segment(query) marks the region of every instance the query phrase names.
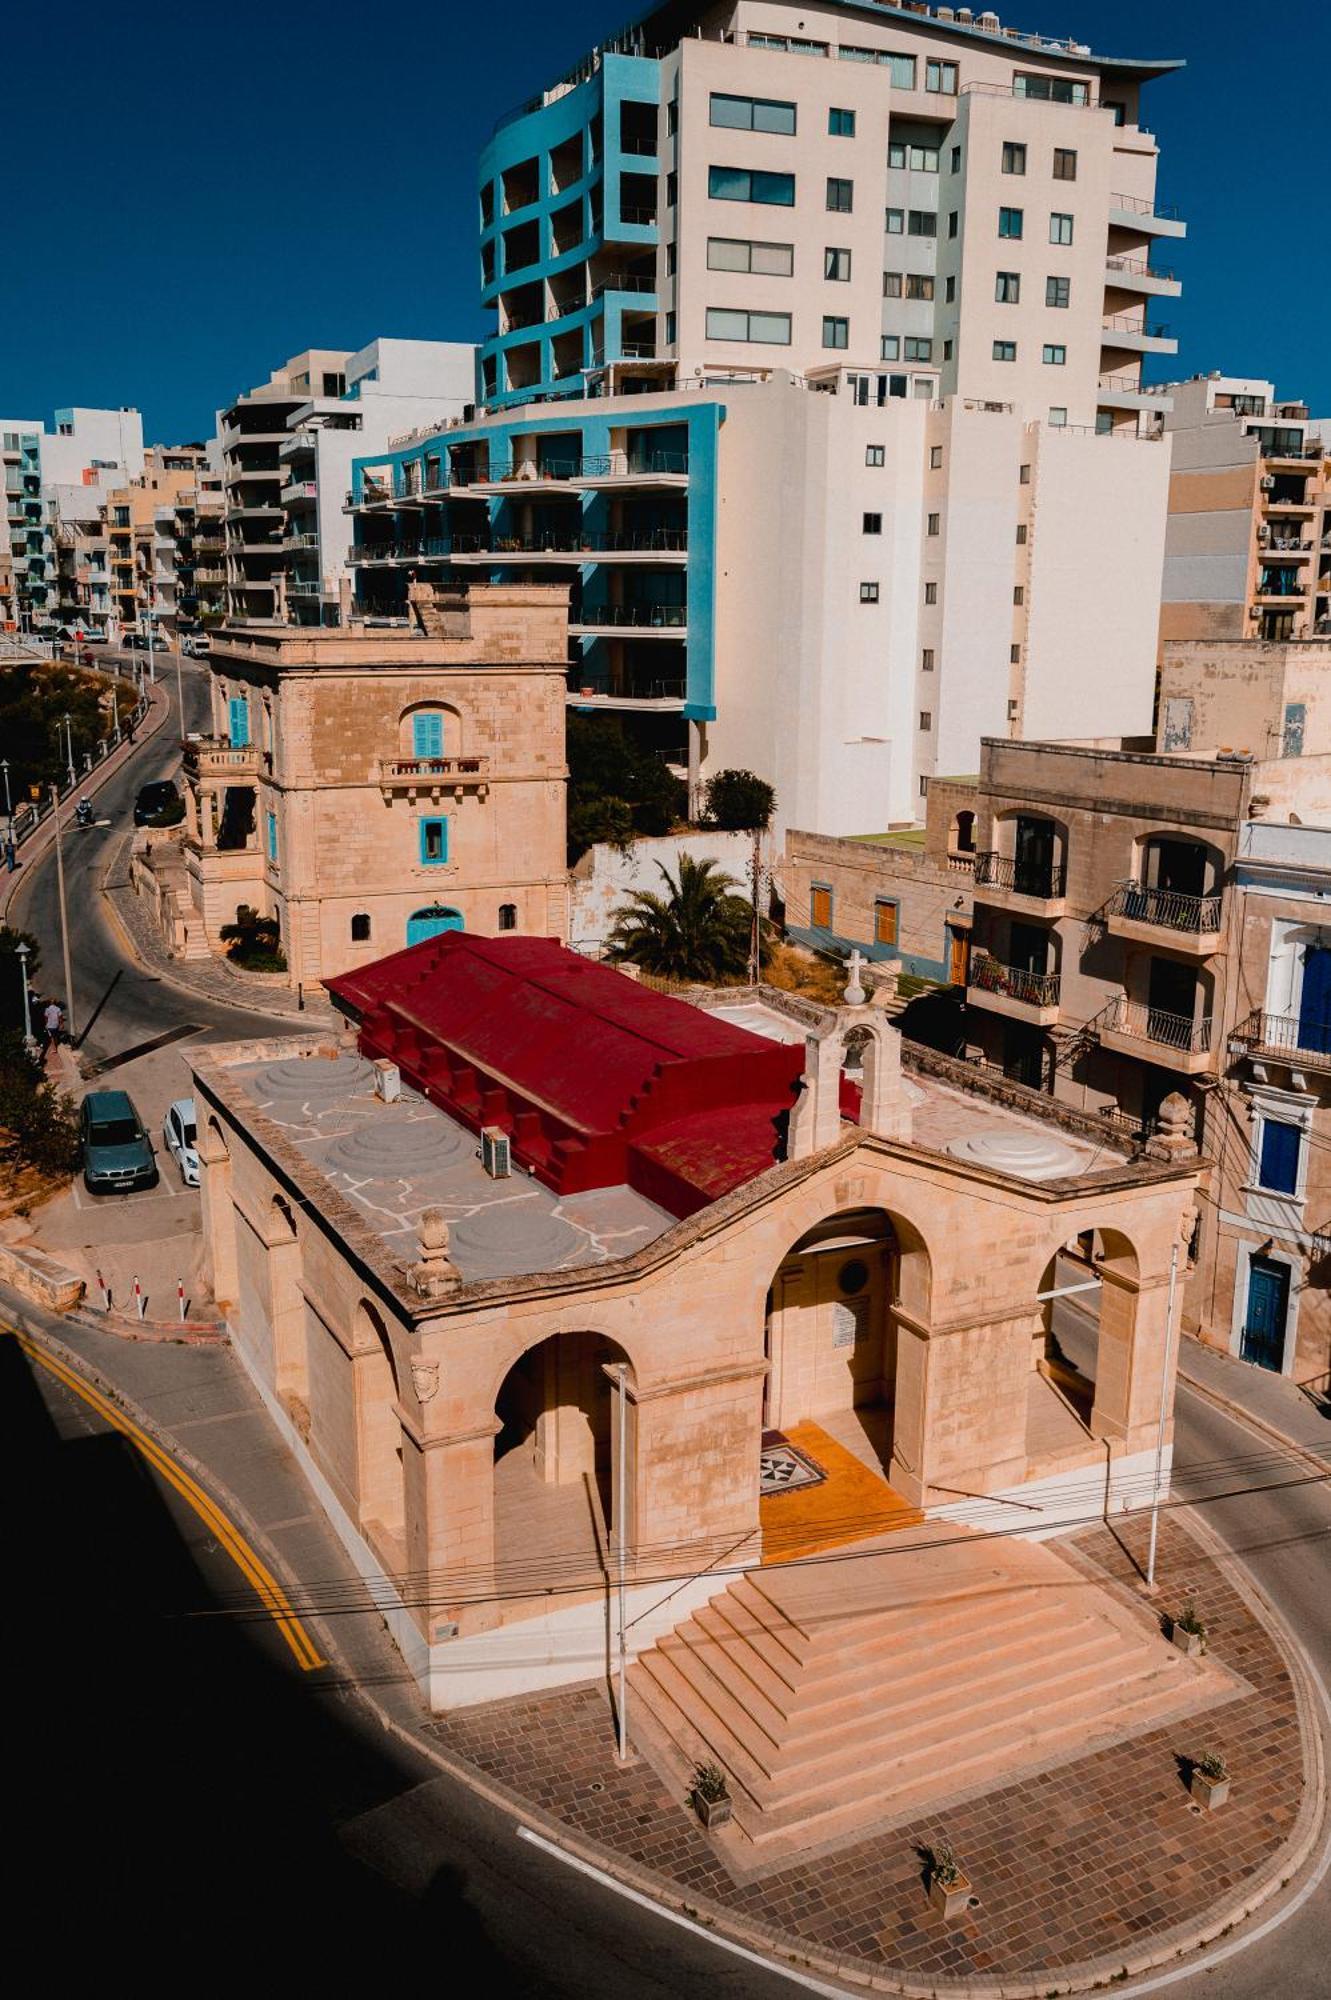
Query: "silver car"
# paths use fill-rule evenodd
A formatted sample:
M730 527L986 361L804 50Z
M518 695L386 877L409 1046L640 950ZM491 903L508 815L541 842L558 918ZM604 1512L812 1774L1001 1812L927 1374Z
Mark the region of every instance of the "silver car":
M164 1119L163 1136L166 1148L176 1160L185 1186L198 1187L200 1178L194 1100L186 1097L171 1104Z

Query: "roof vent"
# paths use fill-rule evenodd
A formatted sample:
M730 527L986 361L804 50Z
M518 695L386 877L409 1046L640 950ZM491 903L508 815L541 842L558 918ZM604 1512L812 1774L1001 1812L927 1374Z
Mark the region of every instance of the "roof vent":
M938 20L943 21L950 21L954 19L954 11L952 7L944 5L940 5L935 8L935 15Z
M997 31L1000 26L999 17L993 11L985 11L978 16L978 25L983 29L993 32Z
M970 24L974 19L973 10L969 7L961 7L957 9L956 18L959 23L966 24Z

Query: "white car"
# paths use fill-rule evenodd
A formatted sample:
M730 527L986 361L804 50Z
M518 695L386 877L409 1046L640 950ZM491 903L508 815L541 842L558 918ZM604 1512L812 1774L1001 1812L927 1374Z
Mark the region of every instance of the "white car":
M163 1128L164 1143L179 1167L185 1186L198 1187L200 1178L194 1101L192 1097L172 1102L165 1116Z

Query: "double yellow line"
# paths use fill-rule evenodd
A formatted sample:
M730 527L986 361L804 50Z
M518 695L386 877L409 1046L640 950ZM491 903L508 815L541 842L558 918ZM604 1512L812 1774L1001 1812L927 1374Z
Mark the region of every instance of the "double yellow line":
M302 1671L312 1672L327 1665L278 1582L252 1546L209 1496L153 1437L25 1331L0 1322L0 1333L11 1334L31 1361L48 1372L134 1445L148 1463L187 1503L226 1550L275 1623Z

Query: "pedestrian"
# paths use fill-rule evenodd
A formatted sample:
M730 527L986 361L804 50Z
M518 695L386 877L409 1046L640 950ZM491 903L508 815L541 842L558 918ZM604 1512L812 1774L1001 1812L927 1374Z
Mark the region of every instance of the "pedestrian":
M48 1052L53 1051L59 1046L64 1021L63 1010L53 998L46 1005L43 1016Z

